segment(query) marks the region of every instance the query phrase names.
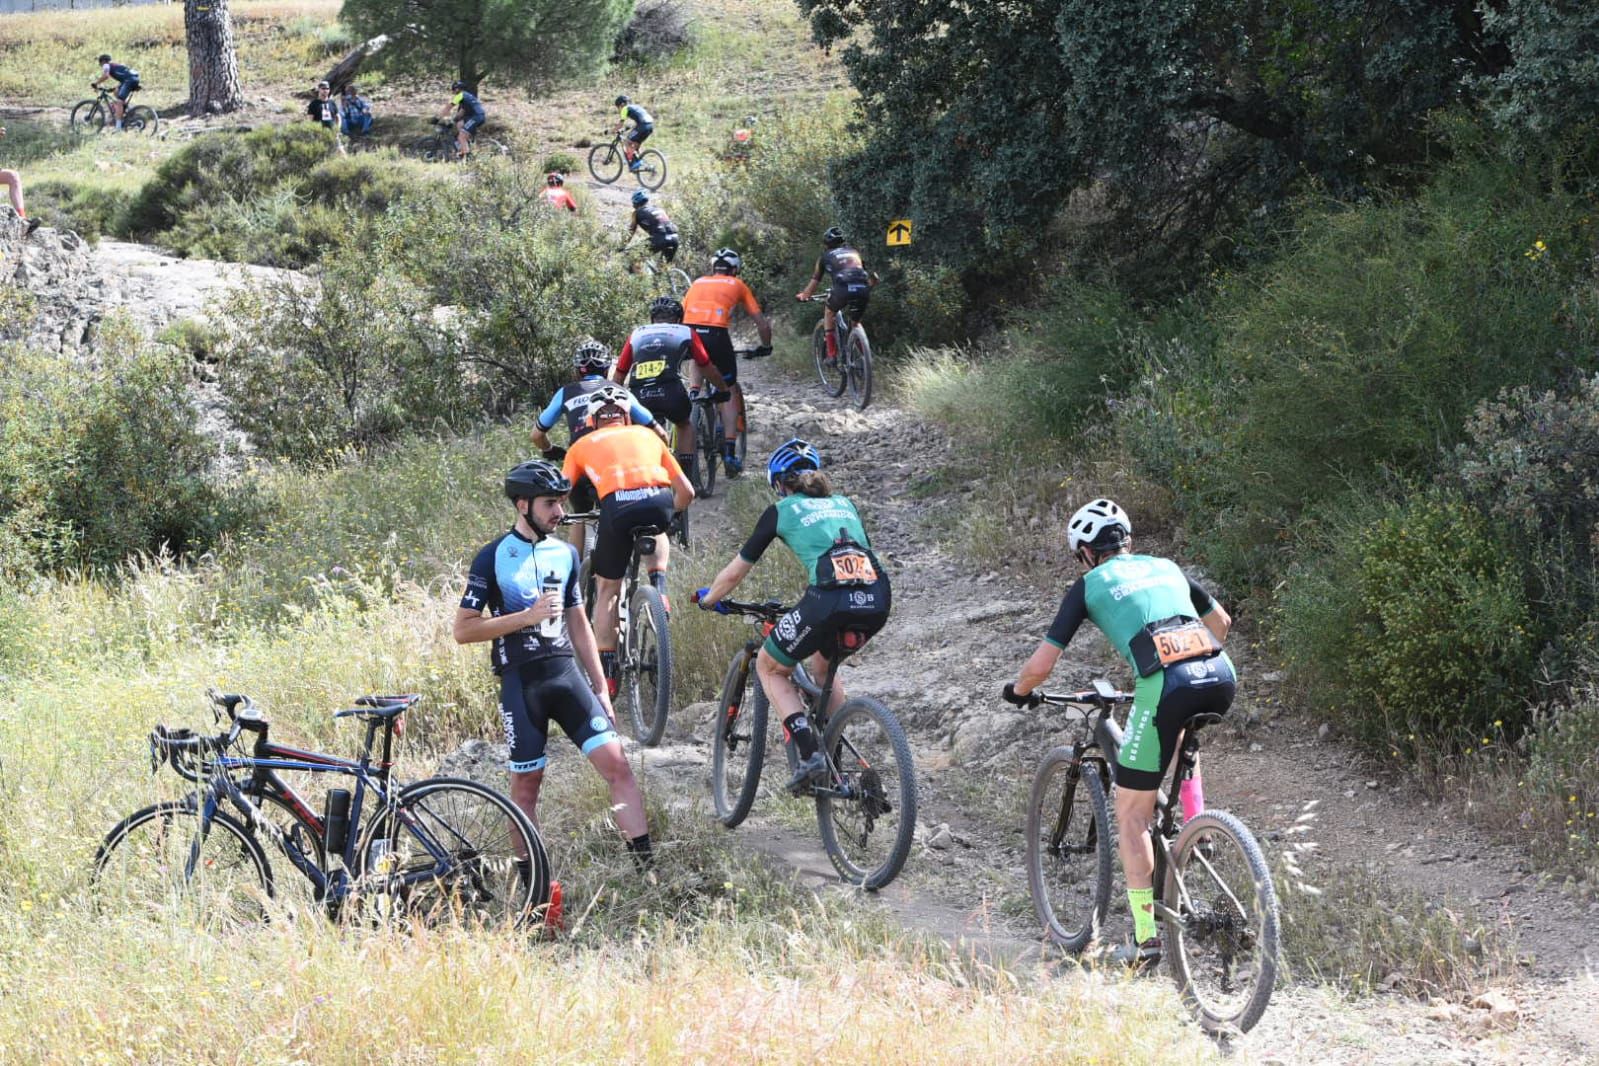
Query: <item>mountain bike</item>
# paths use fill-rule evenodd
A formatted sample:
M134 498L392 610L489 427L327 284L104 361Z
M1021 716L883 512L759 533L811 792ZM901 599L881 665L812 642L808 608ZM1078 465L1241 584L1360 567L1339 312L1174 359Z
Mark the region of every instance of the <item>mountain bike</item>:
M1226 811L1207 810L1181 825L1177 786L1195 772L1201 729L1222 719L1208 712L1188 719L1175 765L1171 793L1159 792L1151 834L1155 847L1155 916L1165 924L1164 953L1180 992L1207 1031L1248 1030L1262 1017L1275 983L1280 937L1278 905L1271 876L1260 846L1242 821ZM1026 823L1026 852L1029 886L1037 914L1050 940L1073 953L1083 952L1104 925L1112 888L1115 842L1108 799L1123 733L1112 717L1112 708L1131 703L1134 697L1096 679L1092 691L1062 694L1038 692L1039 703L1079 710L1073 743L1051 749L1040 765L1032 787Z
M111 105L113 91L101 86L97 91L97 97L84 100L75 105L70 114L69 127L75 133L90 135L99 133L109 125L114 123ZM123 131L153 135L157 132L159 121L157 113L151 107L141 105L137 106L124 106Z
M672 654L665 595L665 575L645 575L650 579L639 583L640 561L655 552L655 538L670 531L648 525L634 530L634 541L617 604L618 692L625 694L635 739L648 748L658 745L664 734L672 696ZM597 583L593 570L593 550L584 557L579 576L585 595L585 609L591 621L595 610ZM599 511L565 514L561 524L598 520Z
M835 331L838 356L830 360L827 353L825 317L816 324L812 336L813 357L823 389L830 396L839 397L847 388L858 409L864 409L870 403L872 387L872 359L870 343L861 321L862 309L854 304L835 313ZM829 296L826 292L810 296L810 302L825 303Z
M826 711L840 661L865 643L861 634L842 631L821 684L814 682L801 662L792 677L805 696L807 711L828 763L828 783L812 787L822 845L840 876L847 882L874 891L890 883L902 869L913 843L918 797L911 752L903 730L891 710L870 697L851 697L831 717ZM767 740L769 701L754 671L758 650L787 609L778 601L755 603L721 600L713 611L753 619L754 633L732 657L723 685L714 726L711 785L718 821L731 830L746 818L758 793ZM785 746L791 773L798 765L798 751L791 740Z
M507 144L481 132L481 128L469 134L469 154L464 160L457 156L457 140L454 122L434 117L430 121L436 131L412 142L402 148L402 153L429 162L466 162L477 156L509 157L512 151Z
M658 293L664 290L679 299L686 293L691 283L691 279L685 271L672 265L663 259L658 259L659 253L651 248L648 255L635 261L635 265L630 269L634 273L642 273L650 277L652 289Z
M588 168L594 178L604 184L611 184L617 181L628 166L622 146L623 133L617 131L608 144L596 144L591 148L587 158ZM659 189L665 182L667 175L667 164L664 156L654 149L645 149L638 153L639 167L634 173L643 188L653 191Z
M691 420L696 440L695 474L691 475L698 495L708 498L713 494L719 469L724 459L725 428L720 416L720 404L713 399L716 394L708 383L689 390L692 407ZM748 431L747 417L741 413L736 434L735 453L742 466L747 452Z
M150 805L124 818L104 838L94 860L93 883L98 905L150 910L184 898L221 925L233 927L261 922L278 888L265 846L275 848L309 883L313 898L332 918L351 911L359 901L381 900L391 913L422 921L456 920L482 924L521 921L549 899L549 861L537 829L507 797L475 781L438 777L403 786L392 777L393 740L403 729L403 716L421 697L365 695L334 718L355 717L366 726L361 756L351 759L280 745L269 740L270 723L247 696L210 694L214 716L229 726L215 737L159 724L148 737L152 774L165 764L198 787L182 799ZM330 788L320 817L281 775L285 771L353 777L353 789ZM256 736L249 755L234 750L245 731ZM382 741L376 763L373 748L380 734Z

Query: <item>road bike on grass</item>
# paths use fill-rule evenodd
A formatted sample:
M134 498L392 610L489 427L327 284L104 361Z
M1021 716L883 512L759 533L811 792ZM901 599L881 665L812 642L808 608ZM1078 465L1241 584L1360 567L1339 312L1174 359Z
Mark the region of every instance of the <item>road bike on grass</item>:
M812 787L822 845L840 876L848 883L876 891L894 880L907 860L914 837L918 797L911 752L902 727L888 707L869 697L851 697L831 716L826 710L841 660L865 644L865 635L845 630L829 659L829 671L818 685L801 662L792 677L805 696L807 711L827 761L827 782ZM731 830L746 818L758 793L767 741L769 701L754 670L758 650L787 608L777 600L756 603L722 600L714 610L753 619L754 633L732 657L722 688L714 724L711 787L718 820ZM798 767L798 752L791 740L785 746L790 772Z
M429 923L447 920L489 925L535 919L549 898L550 864L537 828L505 795L471 780L437 777L404 786L392 776L393 740L403 729L403 715L420 696L365 695L334 718L354 717L366 726L360 757L353 759L290 747L269 740L270 722L246 696L212 694L213 715L229 725L215 736L158 725L148 738L152 773L165 764L199 787L180 800L157 803L135 812L114 826L95 853L93 883L98 906L123 910L157 910L181 899L222 927L260 923L279 887L266 850L276 850L307 880L313 900L332 917L372 911ZM288 771L353 778L353 789L329 788L320 814L281 776ZM249 754L237 750L243 733L255 734Z
M1259 844L1241 820L1226 811L1206 810L1183 825L1176 797L1181 782L1191 777L1197 764L1200 731L1223 716L1207 712L1188 719L1176 758L1171 793L1159 792L1153 826L1155 915L1164 925L1163 952L1182 995L1207 1031L1247 1031L1260 1020L1274 988L1280 938L1278 905L1269 869ZM1026 855L1029 886L1036 912L1050 940L1073 953L1081 953L1103 928L1111 896L1115 857L1109 800L1122 733L1112 716L1113 708L1132 703L1133 696L1097 680L1092 691L1060 694L1038 692L1039 703L1078 710L1072 742L1049 751L1034 777L1026 821Z
M647 747L657 746L664 735L672 697L672 652L666 601L665 576L646 573L646 581L640 582L641 561L655 552L657 537L670 533L654 525L634 529L634 540L617 603L618 693L624 695L635 740ZM592 622L597 597L597 582L593 572L593 548L583 558L579 579L584 590L586 611ZM598 521L599 511L565 514L561 524Z
M95 98L84 100L75 105L70 115L69 125L72 132L89 135L100 133L108 126L114 126L111 89L100 87ZM153 136L158 131L159 121L157 113L147 105L124 106L123 131Z
M863 409L870 403L872 390L872 356L870 343L861 321L862 309L852 304L835 313L836 358L828 358L825 316L814 327L812 337L813 358L824 392L833 397L841 396L847 388L858 409ZM825 303L830 296L826 293L818 293L810 296L810 302Z
M617 181L628 166L622 146L624 134L616 133L608 144L596 144L591 148L587 158L588 169L595 179L604 184L611 184ZM641 187L653 191L659 189L665 182L667 175L667 164L664 156L655 149L646 149L638 152L639 167L633 171Z

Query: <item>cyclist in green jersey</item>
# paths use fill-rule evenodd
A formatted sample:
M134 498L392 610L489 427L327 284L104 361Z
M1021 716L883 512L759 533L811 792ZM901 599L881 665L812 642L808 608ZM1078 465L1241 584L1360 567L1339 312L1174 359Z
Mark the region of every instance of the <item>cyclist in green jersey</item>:
M695 591L694 602L711 611L739 585L774 539L781 539L802 562L811 581L797 605L779 618L757 656L757 672L763 689L783 721L785 735L798 746L799 766L787 787L798 794L826 774L828 768L792 677L796 664L807 659L810 674L819 680L827 671L829 656L853 654L886 624L891 606L890 582L870 548L868 536L851 499L835 493L821 466L821 455L806 441L793 439L780 446L768 461L768 478L780 498L762 514L746 544L707 587ZM839 678L830 693L829 714L841 707L847 697Z
M1134 944L1115 953L1118 960L1146 970L1159 962L1161 951L1153 909L1153 846L1149 835L1158 788L1178 748L1185 723L1196 714L1226 712L1235 696L1236 679L1232 663L1221 647L1232 622L1226 610L1170 560L1132 553L1131 521L1112 500L1098 499L1078 510L1068 524L1068 548L1087 571L1067 591L1052 626L1013 682L1005 685L1002 698L1019 706L1038 706L1033 690L1045 681L1083 620L1092 621L1138 675L1134 700L1114 771L1118 841L1134 923ZM1182 794L1185 819L1196 814L1203 804L1197 773Z

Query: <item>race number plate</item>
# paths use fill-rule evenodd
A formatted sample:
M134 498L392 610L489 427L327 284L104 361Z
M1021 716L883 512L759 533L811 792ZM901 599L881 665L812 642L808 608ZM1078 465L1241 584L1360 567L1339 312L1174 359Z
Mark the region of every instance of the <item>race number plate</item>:
M830 556L833 568L835 580L841 583L862 584L872 584L878 580L878 575L869 557L863 552L850 550L833 552Z
M635 376L640 379L653 379L659 377L666 371L666 360L652 360L637 364L634 370Z
M1202 625L1193 625L1153 634L1154 646L1162 665L1166 666L1211 654L1220 649L1210 631Z

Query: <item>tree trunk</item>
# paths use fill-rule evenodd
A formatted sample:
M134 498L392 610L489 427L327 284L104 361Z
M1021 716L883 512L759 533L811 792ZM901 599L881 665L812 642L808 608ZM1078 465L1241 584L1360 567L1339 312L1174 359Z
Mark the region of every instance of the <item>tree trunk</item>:
M228 0L184 0L185 35L190 67L190 98L187 111L194 117L235 111L242 107L244 102L239 76Z
M339 93L346 84L353 80L366 59L380 51L390 40L389 35L379 35L352 50L324 75L335 94Z

